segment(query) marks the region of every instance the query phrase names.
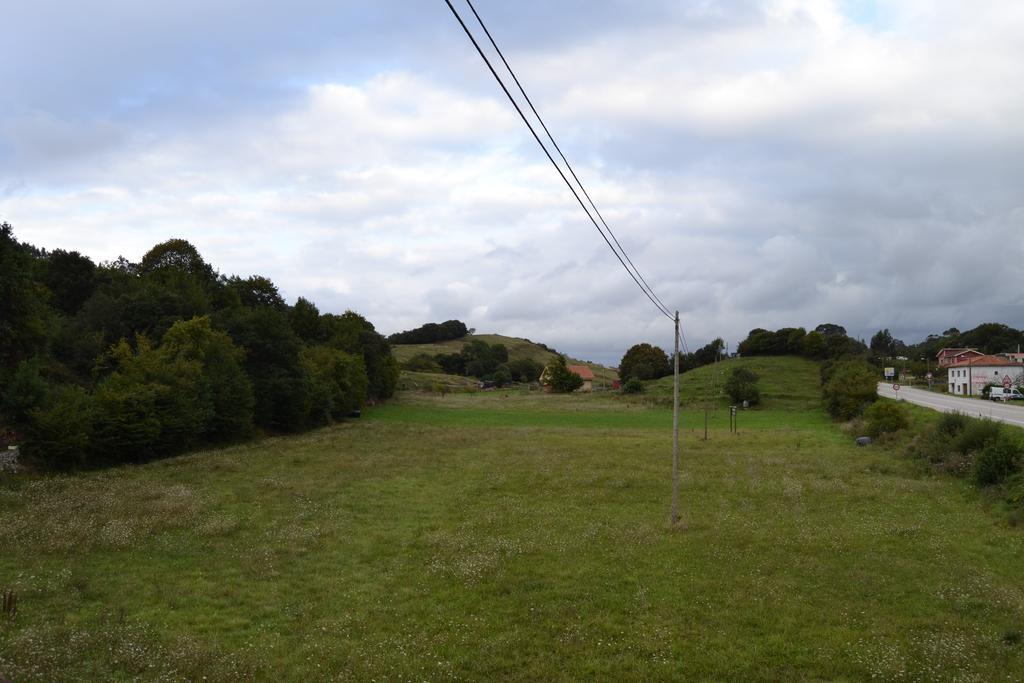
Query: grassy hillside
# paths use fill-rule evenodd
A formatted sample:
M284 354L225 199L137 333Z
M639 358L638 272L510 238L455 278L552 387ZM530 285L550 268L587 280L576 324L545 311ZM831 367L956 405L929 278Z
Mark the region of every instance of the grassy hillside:
M728 406L730 402L723 385L734 367L746 367L757 373L760 378L758 382L762 399L761 409L800 410L814 409L820 406L821 394L819 364L805 358L787 357L755 357L724 360L717 364L698 368L682 375L680 388L681 404L702 407L709 397L714 406ZM647 384L647 396L659 399L672 396L673 377L669 376Z
M751 680L1021 680L1024 676L1023 531L998 524L955 480L919 475L910 463L878 448L858 449L819 410L751 412L738 435L727 434L722 411L707 442L683 430L682 527L668 527L671 412L603 396L562 396L513 391L441 396L407 392L356 421L310 433L108 471L51 477L0 477L0 516L5 542L0 558L0 589L13 589L20 600L16 617L0 614L0 677L16 681L109 680Z
M399 362L407 361L415 355L422 353L433 355L441 353L456 353L472 340L480 340L490 344L504 344L508 350L510 359L528 359L545 365L554 357L553 353L526 339L490 334L474 334L460 339L430 344L391 345L393 354ZM568 358L570 364L585 364L593 371L597 382L609 383L618 378L617 370L597 364Z

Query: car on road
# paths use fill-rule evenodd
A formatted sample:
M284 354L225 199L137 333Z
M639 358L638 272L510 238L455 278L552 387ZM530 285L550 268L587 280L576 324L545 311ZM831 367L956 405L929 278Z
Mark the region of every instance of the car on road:
M1019 389L1013 388L991 387L989 398L994 401L1003 400L1024 400L1024 396Z

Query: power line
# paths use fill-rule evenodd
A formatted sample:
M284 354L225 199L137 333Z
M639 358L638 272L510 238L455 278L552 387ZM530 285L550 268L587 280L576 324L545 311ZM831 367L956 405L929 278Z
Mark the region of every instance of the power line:
M487 27L477 11L471 0L465 0L468 6L524 98L536 118L590 205L600 221L645 288L656 301L665 314L669 314L669 309L660 299L632 261L599 210L577 175L530 98Z
M623 267L640 289L662 314L675 321L675 317L656 299L652 291L648 291L638 278L639 273L635 274L628 266L586 206L576 190L543 142L504 82L500 77L468 27L450 0L444 0L492 74L523 121L527 126L534 138L576 199L592 223Z

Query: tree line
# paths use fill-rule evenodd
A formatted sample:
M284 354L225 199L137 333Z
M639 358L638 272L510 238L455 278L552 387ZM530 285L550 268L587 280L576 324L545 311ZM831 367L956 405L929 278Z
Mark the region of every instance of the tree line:
M387 340L359 313L323 314L305 297L288 306L271 279L257 275L245 278L220 274L186 240L172 239L152 247L137 264L124 259L97 264L77 251L46 251L17 241L9 224L0 225L0 429L14 434L29 459L52 468L86 467L140 461L176 454L200 446L247 439L257 430L276 433L295 432L346 417L365 403L392 396L399 373Z
M460 320L449 320L442 323L426 323L421 327L393 334L388 337L389 344L427 344L463 338L473 332Z
M425 353L417 354L404 363L403 367L408 370L423 372L435 372L476 378L500 387L509 385L515 382L537 382L545 366L538 362L526 358L510 359L507 347L502 343L489 344L479 339L473 339L457 352L430 355Z

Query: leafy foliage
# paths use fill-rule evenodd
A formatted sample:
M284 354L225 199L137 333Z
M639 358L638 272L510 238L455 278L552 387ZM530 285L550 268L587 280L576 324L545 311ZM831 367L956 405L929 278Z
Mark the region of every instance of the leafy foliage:
M634 377L623 383L621 387L621 392L625 394L639 394L644 392L644 385L642 381Z
M837 362L824 387L823 396L828 412L837 419L849 419L859 415L871 404L877 400L877 373L867 362L856 360Z
M904 406L894 401L877 401L865 410L864 414L869 435L876 438L883 434L896 432L909 427L909 414Z
M757 385L759 377L754 371L744 367L735 367L730 373L724 386L726 392L733 402L739 404L745 401L750 405L756 405L760 400L760 391Z
M470 332L465 323L458 320L449 320L442 323L428 323L418 328L393 334L388 337L388 342L395 344L426 344L463 338Z
M288 307L273 281L263 276L220 276L185 239L172 239L152 247L137 264L122 258L97 265L80 253L57 250L50 253L17 242L9 225L1 225L0 236L0 428L18 427L24 434L25 454L39 466L61 468L133 462L175 454L206 444L224 443L246 438L257 428L284 433L346 417L365 402L393 395L399 371L386 339L363 317L350 311L340 315L322 315L312 301L302 298Z
M545 383L553 392L560 393L570 393L582 387L583 383L583 378L568 369L565 357L562 355L558 355L546 366L545 373Z
M668 356L662 349L647 343L641 343L633 346L626 352L619 364L619 376L624 381L633 378L644 380L657 379L668 375L673 372Z

